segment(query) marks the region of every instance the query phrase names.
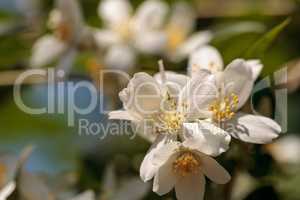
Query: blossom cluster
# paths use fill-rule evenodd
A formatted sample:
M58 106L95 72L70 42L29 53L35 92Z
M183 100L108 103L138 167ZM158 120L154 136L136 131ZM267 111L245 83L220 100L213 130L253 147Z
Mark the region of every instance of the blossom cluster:
M32 55L30 61L30 67L43 67L58 61L58 67L68 72L72 66L76 56L79 52L86 51L93 52L100 63L108 67L119 69L127 71L136 65L138 54L152 56L158 55L165 57L169 60L175 62L181 61L189 56L189 54L199 47L210 42L213 36L210 31L205 31L193 32L195 25L196 13L188 3L180 2L175 3L171 8L166 2L159 0L148 0L143 2L135 11L128 0L101 0L98 9L98 14L103 23L103 28L91 27L85 23L82 12L78 3L76 0L56 0L56 8L50 12L48 23L48 27L51 32L39 38L35 43L32 49Z
M160 72L152 76L144 72L136 73L126 88L121 91L119 95L125 109L109 113L110 119L130 120L136 132L153 143L146 155L140 167L140 175L143 181L148 181L154 178L153 185L153 191L160 195L164 195L175 188L177 199L182 200L204 199L205 176L214 182L220 184L224 184L230 181L230 175L213 157L218 156L228 150L232 138L251 143L262 144L269 143L279 135L281 128L275 121L267 117L250 114L240 111L251 95L255 80L258 78L263 66L259 60L234 59L225 69L220 54L213 46L203 46L191 54L188 69L189 75L178 74L170 71L165 71L162 62L160 62Z

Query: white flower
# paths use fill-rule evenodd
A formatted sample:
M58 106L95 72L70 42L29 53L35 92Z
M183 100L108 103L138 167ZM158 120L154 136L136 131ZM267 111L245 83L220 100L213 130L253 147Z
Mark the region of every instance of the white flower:
M186 58L194 51L198 48L205 44L209 43L212 38L212 33L209 31L201 31L193 33L195 27L196 19L196 13L190 5L184 2L175 3L173 8L170 19L165 29L165 33L168 39L166 45L165 52L168 58L176 62L180 61Z
M148 168L143 170L154 171L153 191L160 195L163 195L169 192L175 187L177 200L200 200L204 198L205 186L205 176L214 182L220 184L225 184L230 180L230 176L227 171L205 152L208 152L207 145L199 145L199 140L193 140L189 139L182 143L175 142L166 144L153 154L151 161L152 165L147 166ZM219 148L216 146L212 146L210 147ZM153 166L155 166L153 170Z
M252 89L255 81L259 75L262 68L263 67L259 60L251 60L247 61L242 59L237 59L233 61L223 70L223 63L217 50L212 47L202 47L191 56L189 67L192 77L198 73L204 73L201 71L210 71L211 82L207 83L207 87L203 89L198 89L195 96L201 100L198 101L194 100L195 105L192 105L191 109L199 109L207 115L206 118L223 128L232 136L243 141L253 143L268 143L278 136L281 131L281 127L273 120L262 116L247 114L241 112L237 112L246 102L251 94ZM198 86L203 81L201 80L193 79L196 81L190 84Z
M276 161L283 164L296 164L296 165L300 163L300 156L299 158L300 150L300 137L296 135L289 135L279 139L275 142L266 146L266 148Z
M147 0L139 6L133 15L133 9L128 0L105 0L100 2L98 13L104 23L105 28L101 30L95 31L95 38L98 45L107 49L107 56L104 57L104 63L111 67L124 69L134 66L136 59L136 50L149 54L156 54L162 51L166 40L166 38L161 29L163 25L165 17L168 11L168 7L163 1L157 0Z
M51 30L53 30L53 34L48 34L43 36L36 41L33 47L32 52L32 56L30 60L30 66L35 67L42 67L52 63L57 60L61 61L59 62L58 67L62 68L66 71L70 70L69 68L71 67L78 51L84 47L88 45L91 39L91 35L88 27L84 23L81 11L77 1L75 0L57 0L56 3L57 8L50 12L48 25Z

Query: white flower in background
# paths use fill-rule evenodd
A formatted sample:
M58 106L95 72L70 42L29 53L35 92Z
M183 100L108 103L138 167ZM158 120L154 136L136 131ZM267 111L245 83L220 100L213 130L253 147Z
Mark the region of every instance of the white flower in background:
M230 141L230 137L224 131L213 124L205 121L199 121L198 119L204 117L204 113L198 112L194 109L192 113L186 110L195 104L192 103L194 92L196 86L205 90L206 85L199 81L209 82L212 75L206 72L200 73L192 79L184 75L178 74L171 72L164 72L162 68L160 72L153 77L145 73L137 73L130 81L126 89L120 92L120 97L125 110L115 111L109 113L110 119L130 120L131 121L135 131L143 137L153 142L148 154L147 154L141 167L141 175L144 181L152 178L154 171L144 170L152 165L151 160L152 155L162 146L172 141L183 140L190 138L206 141L207 146L222 146L218 150L212 149L210 154L217 155L224 152L228 149L228 145ZM198 85L190 85L199 79Z
M300 156L299 158L300 152L300 137L296 135L289 135L279 139L275 142L266 146L267 151L271 154L276 161L283 164L299 164L300 162Z
M127 69L134 66L136 59L137 49L143 53L152 54L156 54L161 52L167 39L162 31L162 25L163 27L165 17L168 11L168 7L163 1L157 0L149 0L145 1L139 6L133 15L133 9L128 0L104 0L100 2L98 13L104 23L105 28L95 32L95 38L99 46L106 48L107 50L104 60L105 64L111 67L122 69Z
M254 83L263 67L259 60L249 60L237 59L233 61L223 70L223 62L217 50L212 47L203 47L190 56L189 70L192 77L198 73L204 73L201 71L210 71L210 82L207 82L207 87L202 87L206 89L211 88L208 90L199 89L194 97L202 99L192 101L196 104L189 108L192 110L196 108L201 109L207 116L206 118L213 123L222 127L232 136L243 141L253 143L257 143L261 144L270 142L280 134L282 128L274 121L266 117L256 115L246 114L241 112L237 112L246 102L250 96ZM191 84L197 85L201 80L194 79L196 82Z
M190 54L203 45L209 43L212 38L212 33L209 31L205 31L193 32L196 24L196 13L194 9L187 3L183 2L178 2L180 3L175 3L171 14L170 19L165 28L165 32L167 39L167 43L165 49L165 53L169 59L176 62L180 61L188 57Z
M83 17L79 6L77 0L56 0L56 8L50 14L48 24L49 27L54 33L45 35L38 39L34 45L32 51L32 56L30 62L30 66L35 67L42 67L52 63L59 60L58 68L61 68L67 71L71 68L74 60L78 51L84 48L90 44L92 37L88 27L84 24Z
M151 160L152 164L145 170L154 171L153 191L160 195L163 195L169 192L175 187L176 196L178 200L200 200L204 198L205 186L205 176L214 182L220 184L224 184L230 181L230 176L224 168L208 154L212 150L209 148L221 148L218 146L205 145L206 141L202 141L204 145L199 145L199 142L194 140L189 139L181 143L175 142L169 143L162 147L153 155ZM150 169L154 166L154 169Z

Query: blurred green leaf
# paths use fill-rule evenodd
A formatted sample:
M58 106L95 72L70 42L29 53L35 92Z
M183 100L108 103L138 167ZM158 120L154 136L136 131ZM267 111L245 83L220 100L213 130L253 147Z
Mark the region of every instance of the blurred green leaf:
M286 27L290 22L291 20L291 18L287 18L287 19L283 21L283 22L276 26L271 30L264 35L257 41L254 44L254 45L247 50L244 57L249 58L254 58L261 57L264 53L270 46L277 37Z

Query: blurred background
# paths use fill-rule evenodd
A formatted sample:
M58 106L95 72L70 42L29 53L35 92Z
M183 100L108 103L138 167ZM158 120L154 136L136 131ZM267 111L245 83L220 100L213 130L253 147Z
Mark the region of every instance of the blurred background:
M5 156L7 152L17 155L27 146L34 145L34 150L26 163L25 168L31 173L39 174L50 193L76 194L91 189L103 200L112 199L127 200L142 199L174 199L174 193L161 198L151 192L149 185L142 186L138 180L139 166L150 144L141 138L129 139L128 135L120 136L113 135L100 139L101 133L93 135L79 134L77 119L87 119L91 122L107 124L108 120L106 115L99 112L101 104L110 109L122 108L117 95L122 86L111 80L106 80L107 91L98 90L97 97L103 97L96 110L86 115L75 115L75 127L69 127L66 115L60 113L35 115L26 114L17 107L13 98L13 82L20 73L30 68L29 62L34 42L43 35L50 32L47 26L48 15L54 6L53 0L0 0L0 150ZM237 200L262 199L299 200L300 196L299 186L300 182L300 78L300 1L296 0L219 0L185 0L195 8L197 15L197 30L211 29L215 34L211 44L219 49L226 64L238 57L251 57L260 58L265 66L260 79L267 77L272 81L272 87L262 91L254 97L256 109L262 114L273 117L276 106L275 90L284 88L288 90L287 109L287 130L274 144L264 145L244 145L236 143L227 155L221 156L220 161L231 173L234 178L231 184L224 186L210 185L206 199L229 199ZM48 86L45 82L33 81L22 88L22 96L27 105L37 108L45 106L52 100L55 105L68 102L58 102L47 93ZM74 83L81 81L95 82L91 61L95 57L89 52L78 53L68 77L65 81ZM80 0L80 4L85 21L89 26L101 28L103 23L97 14L98 0ZM140 56L137 65L131 72L144 71L151 73L156 73L158 56ZM89 102L91 97L83 88L76 93L75 104L83 107ZM188 59L175 63L164 61L167 69L185 73ZM284 68L287 69L287 81L276 85L273 73ZM144 1L131 0L135 8ZM64 89L61 95L67 97L67 93ZM245 53L252 49L251 55ZM0 166L0 181L2 171ZM133 192L137 197L131 197ZM169 0L169 4L175 3ZM57 87L54 83L51 87ZM225 191L226 196L221 194Z

